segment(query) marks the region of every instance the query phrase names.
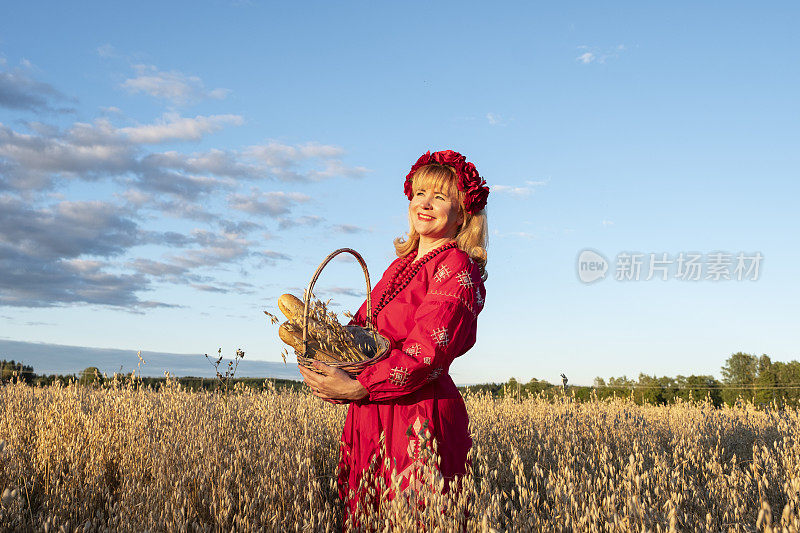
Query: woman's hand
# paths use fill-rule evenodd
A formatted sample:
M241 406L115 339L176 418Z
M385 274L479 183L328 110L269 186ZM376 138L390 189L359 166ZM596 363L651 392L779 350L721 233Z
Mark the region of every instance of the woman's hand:
M324 400L358 400L369 395L368 390L357 380L352 378L343 370L326 365L319 361L314 361L314 367L319 373L309 370L298 364L299 370L303 377L305 382L310 388L314 395Z

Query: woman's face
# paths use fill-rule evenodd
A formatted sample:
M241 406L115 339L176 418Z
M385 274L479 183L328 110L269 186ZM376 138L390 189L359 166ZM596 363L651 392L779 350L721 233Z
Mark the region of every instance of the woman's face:
M443 192L420 187L414 190L414 194L409 206L409 217L414 228L420 236L430 239L454 238L458 227L463 221L457 203L457 198L452 198Z

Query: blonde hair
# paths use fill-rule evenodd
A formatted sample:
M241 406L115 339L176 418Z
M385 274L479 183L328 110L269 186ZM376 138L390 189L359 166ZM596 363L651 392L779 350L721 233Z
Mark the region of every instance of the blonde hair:
M458 248L467 253L479 267L483 281L487 279L486 265L487 261L488 228L486 210L482 210L474 214L465 212L463 204L465 194L457 188L455 170L448 166L437 164L429 164L416 171L412 179L413 190L424 189L441 191L451 198L457 198L460 214L463 218L463 222L457 229L455 239ZM399 237L394 240L397 257L404 257L418 248L420 237L409 219L410 229L405 240Z

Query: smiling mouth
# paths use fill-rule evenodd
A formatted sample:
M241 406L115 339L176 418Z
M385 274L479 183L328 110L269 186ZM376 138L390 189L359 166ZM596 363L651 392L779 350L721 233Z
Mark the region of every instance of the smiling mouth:
M418 213L418 218L421 220L426 220L424 221L433 220L436 218L428 215L425 215L421 213Z

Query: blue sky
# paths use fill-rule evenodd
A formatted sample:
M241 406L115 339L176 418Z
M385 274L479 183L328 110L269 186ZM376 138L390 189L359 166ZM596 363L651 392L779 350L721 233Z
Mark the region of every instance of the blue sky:
M450 368L459 383L538 378L557 382L562 371L575 383L591 383L593 376L715 374L731 352L745 351L785 361L799 358L797 265L799 130L798 8L795 3L567 4L431 2L215 2L197 3L25 3L7 7L0 21L0 339L122 349L149 351L196 354L244 349L248 358L279 361L281 345L261 310L275 311L277 295L305 287L316 265L332 250L346 245L362 252L376 281L393 257L392 239L407 231L403 176L425 150L455 149L467 155L492 187L488 204L490 235L486 308L480 316L477 345ZM677 256L682 253L762 254L758 279L682 281L674 278L632 281L615 280L615 259L622 252ZM317 289L345 309L355 309L363 297L363 279L356 264L341 260L325 270ZM602 253L611 266L606 278L587 285L577 278L577 256L586 248Z

